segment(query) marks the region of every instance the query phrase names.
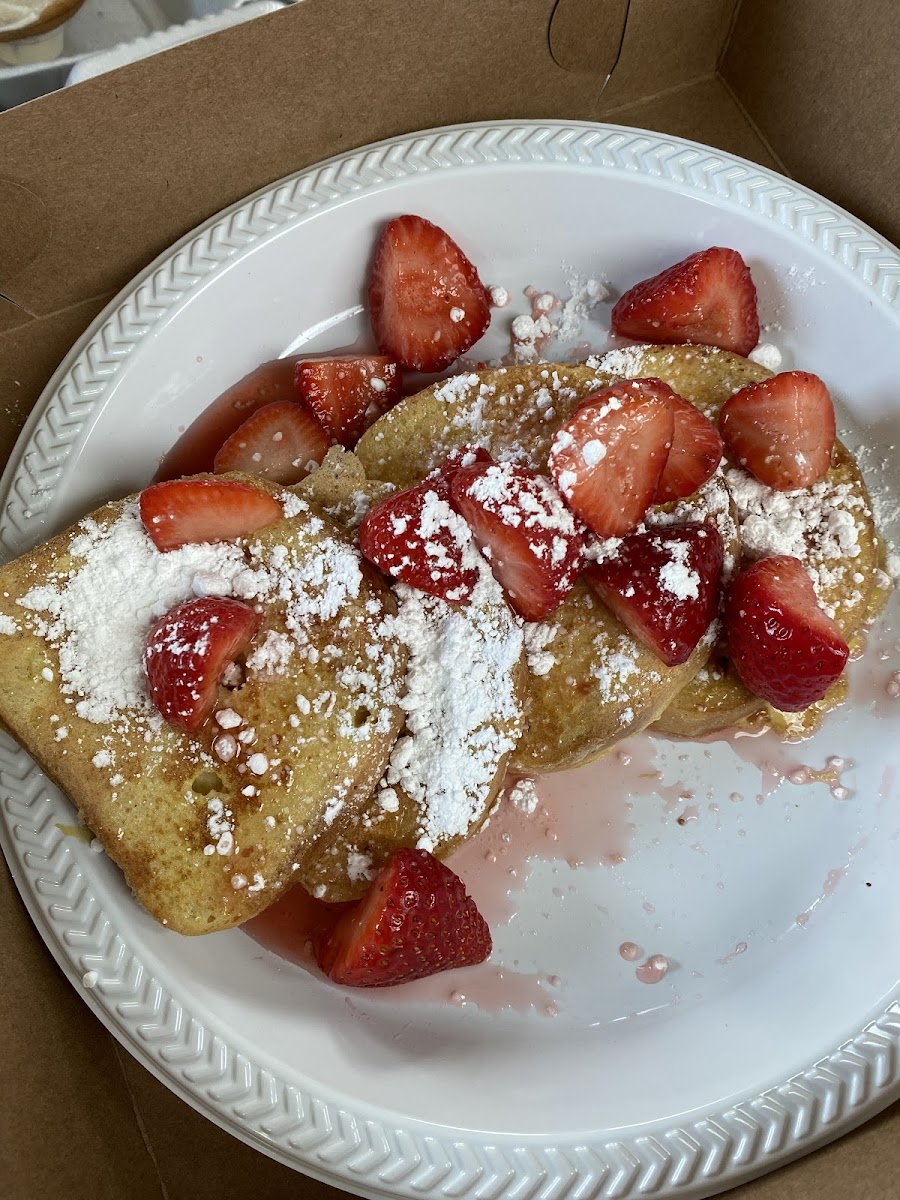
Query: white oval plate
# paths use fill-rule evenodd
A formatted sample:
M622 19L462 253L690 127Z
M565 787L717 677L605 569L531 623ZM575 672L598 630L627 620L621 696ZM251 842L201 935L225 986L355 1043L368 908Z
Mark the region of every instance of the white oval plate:
M726 743L639 746L663 772L662 792L633 795L629 852L615 870L535 863L513 921L496 930L495 962L559 975L558 1016L424 1004L340 991L265 952L238 930L191 941L166 932L137 907L112 864L56 827L73 819L70 805L11 741L1 746L3 847L31 915L70 981L97 973L84 998L117 1037L174 1091L239 1138L310 1174L368 1196L514 1198L707 1196L821 1144L875 1112L898 1094L900 927L895 911L900 865L898 707L891 708L882 689L900 662L896 641L882 633L856 676L856 698L788 760L821 767L829 753L846 757L849 798L837 801L825 783L782 786L758 804L762 776ZM352 342L365 329L360 309L375 230L396 212L417 210L459 238L488 281L505 285L514 297L478 354L496 355L527 284L565 294L566 265L621 288L708 244L735 245L750 262L760 291L762 320L786 361L824 375L839 402L840 424L870 470L896 441L900 419L900 260L894 248L849 215L774 173L703 146L611 126L510 124L460 127L401 138L333 160L265 189L190 234L139 276L94 322L50 382L3 476L2 551L13 556L111 495L142 487L178 432L222 390L265 358ZM627 939L670 957L674 968L656 988L642 985L617 949ZM699 819L679 826L668 796L693 789Z

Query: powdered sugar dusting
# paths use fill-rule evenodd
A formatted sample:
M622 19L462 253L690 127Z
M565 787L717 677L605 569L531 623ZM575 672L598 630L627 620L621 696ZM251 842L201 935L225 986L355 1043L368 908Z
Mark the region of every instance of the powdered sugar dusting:
M774 373L778 371L782 364L782 353L778 347L770 343L760 343L752 350L748 356L751 361Z
M743 552L750 560L772 555L791 555L805 564L821 599L824 592L835 587L844 573L852 570L852 564L861 552L861 519L869 516L865 498L849 483L835 482L827 476L807 489L784 492L767 487L741 468L729 468L725 476L729 490L738 511ZM825 608L834 616L834 606Z
M530 673L535 676L544 676L556 665L557 660L553 653L546 649L554 640L558 631L558 627L546 622L527 622L524 627L524 641L528 668Z
M476 374L460 374L449 378L434 391L436 399L445 403L459 402L468 398L469 391L478 387L481 378Z
M505 525L560 533L565 537L574 537L580 528L573 513L564 503L550 482L540 475L532 478L533 487L527 489L519 485L517 471L511 463L492 465L468 487L468 493L489 511L500 515Z
M245 600L278 600L285 604L285 623L301 647L309 642L308 632L310 620L332 620L351 599L358 597L363 578L358 556L352 547L329 535L320 540L315 555L296 545L274 545L267 550L260 542L250 546L251 563L235 575L233 581L234 594Z
M628 378L640 377L645 369L646 346L626 346L611 350L600 356L593 356L587 359L587 364L590 368L616 376Z
M504 604L499 586L473 549L473 562L479 562L479 577L470 604L461 609L402 584L395 585L400 609L393 623L397 635L409 650L406 692L399 702L406 713L406 730L396 743L384 781L387 788L401 788L419 806L419 846L428 850L452 837L464 836L484 812L490 786L504 756L515 747L521 708L516 687L516 670L523 646L522 628Z
M732 548L737 544L739 532L722 468L719 467L711 478L693 496L682 499L669 511L662 509L654 509L647 515L645 527L656 527L694 521L700 522L711 521L721 536L724 548L723 569L723 581L728 582L734 571L736 564Z
M294 649L294 641L287 635L277 630L268 630L264 640L247 659L246 664L248 670L252 672L285 674Z
M366 855L350 850L347 856L347 874L351 882L367 881L372 879L374 874L371 859Z
M58 649L62 693L77 697L75 708L79 717L94 723L117 724L128 709L151 716L156 713L148 696L142 658L148 627L173 606L192 596L194 578L205 573L233 581L245 565L242 549L231 544L194 544L160 555L144 531L136 503L129 503L116 521L104 531L94 521L84 521L74 543L84 563L68 577L52 576L47 583L31 589L18 603L35 615L31 620L36 632Z
M528 286L524 293L531 303L531 313L516 315L511 324L511 358L515 363L534 363L542 358L548 343L553 339L559 342L573 342L581 335L585 324L590 320L595 307L609 296L608 287L598 279L584 277L570 268L565 268L568 296L563 299L552 293Z
M631 698L632 689L628 684L639 671L635 655L635 644L630 637L624 634L615 639L611 639L601 634L594 640L595 657L591 667L591 674L597 682L601 698L605 701L616 704L626 702Z
M537 810L539 803L539 797L534 780L526 777L515 782L508 794L509 802L520 811L530 815Z
M562 341L573 341L581 335L584 325L591 317L594 308L609 297L609 290L605 284L598 279L584 277L570 269L566 281L570 296L563 302L555 335Z
M690 548L686 541L674 541L669 543L671 558L660 570L659 577L660 586L679 600L696 599L699 595L700 578L698 573L687 566Z

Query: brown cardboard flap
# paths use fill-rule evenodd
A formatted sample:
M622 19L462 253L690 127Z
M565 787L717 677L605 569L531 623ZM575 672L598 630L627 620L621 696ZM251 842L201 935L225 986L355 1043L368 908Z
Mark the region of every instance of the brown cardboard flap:
M6 332L19 326L31 319L29 314L19 306L0 296L0 338Z
M33 190L11 180L0 178L0 277L0 291L13 285L17 277L46 247L49 242L52 223L45 204Z
M554 43L565 60L608 64L615 56L615 0L508 0L503 4L476 3L448 5L435 0L381 0L365 31L365 52L358 37L348 36L360 19L358 0L305 0L302 4L186 45L11 110L0 117L0 164L15 164L15 181L43 203L46 221L36 228L33 203L17 216L12 267L0 268L0 292L36 315L45 315L91 296L118 290L146 263L211 214L269 182L343 150L416 129L478 119L595 117L601 75L561 68L551 53L548 35L555 8ZM734 0L632 0L623 53L610 85L611 102L630 102L712 71ZM576 51L578 14L599 37L586 39L583 58Z
M19 433L36 401L60 362L80 335L112 296L103 296L88 300L46 318L32 319L20 308L0 301L0 437L0 462L5 464ZM7 309L19 319L4 326L4 314Z
M16 179L44 202L52 230L52 244L11 279L0 273L0 293L40 316L95 295L120 289L149 260L217 210L276 179L343 150L411 130L460 121L506 117L591 116L598 88L596 79L561 69L551 56L547 35L555 0L508 0L503 4L469 3L463 19L460 7L431 0L379 0L377 19L367 20L362 53L359 0L305 0L302 4L185 45L9 111L0 117L0 164L15 164ZM16 257L27 257L36 240L25 226L27 250ZM403 48L398 50L397 31L403 30Z
M739 105L719 78L709 77L665 95L626 106L602 110L599 118L626 125L631 125L703 142L775 169L781 169L766 144L747 120Z
M614 73L603 95L604 106L618 106L657 96L661 93L713 74L731 26L736 0L631 0L620 56Z
M557 64L567 70L590 73L604 80L611 75L618 60L624 34L630 0L558 0L550 21L549 42L552 55Z
M900 98L900 24L897 5L891 0L870 0L862 5L818 0L756 0L742 4L722 67L723 75L792 175L860 216L900 244L900 156L897 151Z
M3 1038L4 1072L9 1083L0 1124L0 1191L11 1200L31 1200L38 1197L107 1200L160 1200L157 1172L135 1122L131 1098L109 1036L70 985L66 984L34 930L0 858L0 959L3 963L4 1028L15 1032Z

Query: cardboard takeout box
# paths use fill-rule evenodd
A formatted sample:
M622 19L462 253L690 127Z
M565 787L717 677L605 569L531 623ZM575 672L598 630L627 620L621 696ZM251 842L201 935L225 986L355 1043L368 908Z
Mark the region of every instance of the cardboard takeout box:
M453 5L430 0L305 0L294 7L0 114L0 454L5 461L31 408L68 348L115 293L169 244L215 212L267 183L336 153L395 134L464 121L509 118L606 120L686 136L784 171L855 212L894 241L900 240L900 161L894 147L900 81L897 13L889 0L743 0L457 0ZM0 1013L5 1083L0 1126L0 1193L8 1197L200 1200L244 1193L265 1198L338 1194L245 1147L186 1106L119 1047L61 976L32 926L4 867L0 863ZM733 1193L745 1200L895 1196L900 1167L900 1108L894 1108L838 1144Z

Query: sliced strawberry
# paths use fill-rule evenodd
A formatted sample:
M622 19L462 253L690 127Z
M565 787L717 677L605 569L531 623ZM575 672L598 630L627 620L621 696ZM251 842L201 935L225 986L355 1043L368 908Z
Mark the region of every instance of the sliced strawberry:
M316 960L323 971L334 983L359 987L391 986L451 969L478 964L490 956L492 945L489 928L457 875L425 850L403 849L396 852L377 875L366 895L316 942Z
M722 538L713 526L698 522L688 522L680 525L665 526L623 537L612 558L588 566L585 573L589 583L599 597L632 634L669 666L679 665L688 659L717 614L724 553Z
M358 534L360 552L372 563L391 576L430 594L452 602L468 602L478 578L478 563L469 528L449 505L449 486L443 478L426 480L410 489L390 496L373 507L361 523Z
M295 399L294 379L296 356L265 362L229 388L201 412L163 459L155 476L155 482L213 471L213 458L226 439L256 410L276 401Z
M243 472L286 485L296 484L321 462L330 447L331 440L315 416L295 400L275 402L256 411L225 442L215 456L214 469L216 473Z
M380 350L398 361L405 368L428 372L440 371L473 346L487 329L491 315L489 294L479 279L476 268L445 231L420 216L402 215L387 223L378 240L371 270L368 299L372 327Z
M525 467L511 464L480 463L457 470L450 485L451 501L469 525L512 609L527 621L540 621L554 611L574 586L584 562L584 530L580 521L571 513L550 481Z
M317 418L329 435L348 449L352 449L368 425L394 405L401 395L402 378L397 362L385 356L354 356L350 357L306 360L297 363L295 378L296 390L301 400Z
M621 381L585 400L558 431L549 456L549 471L570 507L601 537L622 536L636 529L654 500L673 440L674 418L670 387L656 378Z
M672 446L656 492L655 503L666 503L691 495L713 475L721 460L723 452L723 441L717 429L697 407L673 391L669 399L673 409L674 427Z
M283 510L278 501L261 489L243 481L200 478L167 481L151 485L141 494L139 504L140 516L149 536L159 551L171 551L189 543L208 543L235 540L283 518Z
M675 344L696 343L714 346L746 356L758 343L760 330L757 309L757 295L748 266L736 250L713 247L694 254L657 275L636 284L621 297L612 311L612 328L614 333L637 340Z
M834 620L820 607L814 586L802 563L794 557L781 555L762 559L740 573L727 588L724 606L725 632L732 661L740 679L749 690L781 711L800 711L822 698L844 669L849 650Z
M147 639L143 660L151 700L168 723L190 732L200 729L216 705L219 684L226 670L246 648L259 627L261 618L252 608L231 598L204 597L187 601L170 610L152 626Z
M495 462L487 450L481 447L465 445L451 452L427 477L430 481L441 478L449 485L459 470L478 464Z
M820 378L807 372L791 371L745 387L728 399L720 411L719 428L729 453L762 483L777 490L792 490L810 486L824 476L829 468L836 435L835 412L828 389Z

